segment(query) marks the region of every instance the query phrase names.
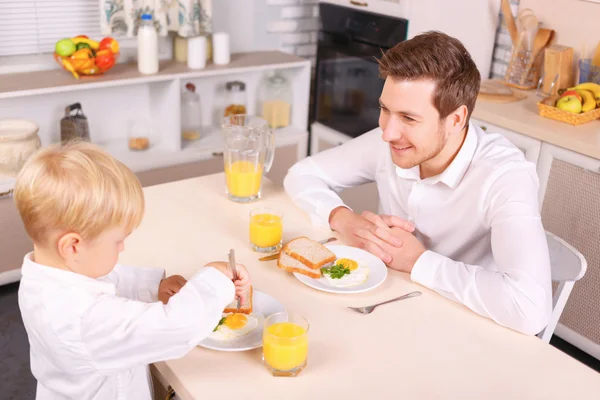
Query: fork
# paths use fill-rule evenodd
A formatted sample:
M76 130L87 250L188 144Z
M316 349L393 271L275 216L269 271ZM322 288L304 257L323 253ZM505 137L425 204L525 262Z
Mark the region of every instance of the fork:
M237 273L235 257L235 253L234 249L230 249L228 253L229 265L229 267L232 273L233 279L233 281L236 281L238 277L237 278ZM239 296L236 303L238 311L239 310L241 305L241 302Z
M414 297L420 296L422 293L419 291L414 291L399 297L373 305L369 306L356 308L352 307L347 307L352 310L362 314L370 314L376 307L393 302Z

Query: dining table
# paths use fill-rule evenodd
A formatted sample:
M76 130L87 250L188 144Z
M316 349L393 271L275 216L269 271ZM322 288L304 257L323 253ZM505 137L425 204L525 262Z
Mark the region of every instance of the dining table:
M167 275L179 274L189 278L210 261L227 261L228 250L234 248L237 262L247 266L254 288L277 299L287 311L300 314L308 320L309 349L307 367L296 377L273 377L263 365L261 348L237 352L211 350L197 346L181 358L156 362L152 367L175 391L181 399L407 399L528 399L600 399L600 374L537 337L522 334L504 327L433 291L411 281L410 275L389 269L385 282L372 290L357 294L328 293L305 285L293 275L278 268L277 261L258 261L264 254L254 252L249 242L249 213L256 208L267 207L283 212L283 242L302 236L320 240L337 235L329 229L312 223L308 214L294 204L282 188L264 178L260 200L245 204L231 202L226 195L224 172L144 188L146 207L142 223L128 239L119 261L124 264L165 268ZM347 308L365 306L390 299L416 290L423 292L421 296L381 306L367 316Z

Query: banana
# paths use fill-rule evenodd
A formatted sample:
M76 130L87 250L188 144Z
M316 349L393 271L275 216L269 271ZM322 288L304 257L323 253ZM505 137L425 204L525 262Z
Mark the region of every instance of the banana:
M88 38L80 37L75 37L71 39L76 46L79 43L86 43L94 50L98 50L99 48L99 42L92 40Z
M588 90L576 89L575 89L582 97L583 101L582 108L582 112L585 112L590 111L596 108L596 100L592 92Z
M583 90L587 90L593 93L594 96L597 100L600 99L600 85L596 83L590 82L585 82L587 83L582 83L574 87L567 89L570 90L576 90L578 89Z

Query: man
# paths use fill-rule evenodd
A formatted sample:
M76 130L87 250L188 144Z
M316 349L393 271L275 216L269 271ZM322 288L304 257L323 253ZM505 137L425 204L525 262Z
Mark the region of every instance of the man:
M537 334L546 326L551 310L550 264L548 250L537 202L538 181L534 165L526 161L522 152L500 135L488 134L469 122L479 89L480 75L468 52L459 41L439 32L429 32L400 43L386 52L380 61L380 74L385 80L380 102L379 127L345 144L305 159L291 168L284 182L286 190L296 204L308 211L315 222L327 223L347 244L363 248L377 256L391 268L411 274L411 279L465 305L477 313L512 329L528 334ZM344 205L336 192L371 181L377 182L381 216L368 212L358 215Z

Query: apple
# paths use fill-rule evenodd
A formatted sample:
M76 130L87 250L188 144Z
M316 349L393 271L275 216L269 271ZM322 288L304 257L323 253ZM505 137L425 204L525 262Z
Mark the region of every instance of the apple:
M71 56L77 49L75 44L72 40L67 38L68 39L63 39L58 41L55 46L55 51L59 56L66 57Z
M573 90L567 90L562 93L561 97L568 96L570 95L573 96L577 97L580 102L583 102L583 98L582 97L577 91Z
M582 109L582 103L579 98L574 95L568 95L560 97L556 104L556 107L562 110L577 114L581 113Z
M114 39L110 37L106 37L100 41L99 48L100 50L107 49L116 54L117 53L119 52L119 46L118 42Z

